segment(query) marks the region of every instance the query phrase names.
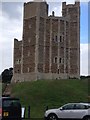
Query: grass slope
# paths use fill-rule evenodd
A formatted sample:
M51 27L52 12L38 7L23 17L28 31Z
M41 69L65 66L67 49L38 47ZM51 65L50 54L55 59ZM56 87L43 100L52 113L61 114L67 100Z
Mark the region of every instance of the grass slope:
M31 107L31 117L34 118L40 118L44 116L44 113L46 106L50 106L48 107L51 108L59 107L64 104L69 102L87 102L88 100L88 81L86 80L51 80L37 80L39 81L25 82L21 83L17 83L13 85L12 86L12 95L20 98L22 105L27 107L29 104Z

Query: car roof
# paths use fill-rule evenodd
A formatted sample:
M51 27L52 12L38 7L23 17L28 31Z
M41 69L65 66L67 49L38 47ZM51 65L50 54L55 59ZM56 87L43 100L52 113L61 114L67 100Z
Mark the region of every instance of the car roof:
M89 105L90 107L90 103L68 103L62 106L73 104L78 104L85 105Z
M81 104L90 106L90 103L79 103Z

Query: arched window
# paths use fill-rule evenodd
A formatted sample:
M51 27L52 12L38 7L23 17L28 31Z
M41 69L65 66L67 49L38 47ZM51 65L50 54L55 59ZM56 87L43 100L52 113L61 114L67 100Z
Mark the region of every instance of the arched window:
M57 63L57 57L54 58L54 63Z

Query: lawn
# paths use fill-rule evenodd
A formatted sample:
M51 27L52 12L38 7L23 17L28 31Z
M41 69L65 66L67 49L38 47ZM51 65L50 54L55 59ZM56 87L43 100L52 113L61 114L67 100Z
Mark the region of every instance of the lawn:
M87 102L88 100L89 91L88 80L84 79L86 80L69 79L71 80L42 80L27 82L18 83L14 84L13 82L12 87L12 96L19 97L21 101L22 105L23 106L27 108L28 108L29 104L31 108L31 117L34 118L40 118L44 117L44 113L47 105L49 108L53 108L57 107L57 108L64 104L72 102Z

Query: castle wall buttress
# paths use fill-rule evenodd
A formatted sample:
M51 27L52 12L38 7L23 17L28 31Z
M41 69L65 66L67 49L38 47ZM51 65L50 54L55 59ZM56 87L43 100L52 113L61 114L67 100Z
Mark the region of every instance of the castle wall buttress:
M67 16L69 19L69 24L68 28L67 28L69 32L69 33L68 39L69 38L68 42L69 40L68 44L68 48L67 50L69 62L68 64L69 66L68 65L68 70L69 76L71 76L75 74L77 74L77 77L79 77L80 73L80 2L75 2L75 4L73 5L66 5L65 1L63 4L63 11L62 13L65 18Z
M36 17L32 17L34 18L25 19L24 21L24 25L23 38L23 73L32 72L36 71L35 70L35 53L36 39Z

